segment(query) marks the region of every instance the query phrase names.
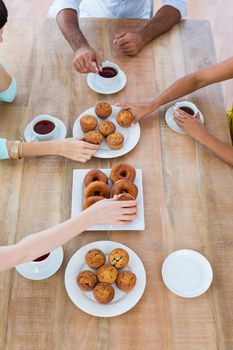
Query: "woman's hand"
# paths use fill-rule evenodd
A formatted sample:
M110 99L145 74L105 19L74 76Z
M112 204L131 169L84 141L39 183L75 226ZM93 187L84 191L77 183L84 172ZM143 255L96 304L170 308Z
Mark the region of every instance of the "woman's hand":
M99 147L98 145L91 144L86 142L82 139L70 138L66 138L66 139L58 141L57 142L56 140L58 148L57 146L58 152L57 150L56 154L73 160L82 162L84 163L88 161L95 154Z
M108 225L112 224L113 225L123 225L128 224L137 217L137 200L127 201L118 201L115 195L114 198L101 200L96 203L84 211L87 215L89 219L88 220L91 226L97 224Z
M113 105L117 106L122 107L120 108L131 110L135 117L135 119L133 123L133 125L135 124L146 117L151 113L155 110L154 109L150 103L133 104L131 103L125 102L123 103L116 103Z
M195 118L181 109L177 109L174 113L174 119L178 126L182 128L187 134L196 140L200 142L205 138L208 133L200 121L200 115L199 111L197 115Z

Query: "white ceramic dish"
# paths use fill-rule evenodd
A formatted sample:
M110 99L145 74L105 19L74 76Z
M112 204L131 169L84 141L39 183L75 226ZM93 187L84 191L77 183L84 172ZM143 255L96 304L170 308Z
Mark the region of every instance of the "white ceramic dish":
M177 124L174 119L174 117L173 115L175 111L174 109L175 105L173 105L166 111L165 115L165 119L168 126L174 131L181 134L186 134ZM204 119L203 115L199 110L200 114L200 120L203 125L204 123Z
M114 86L110 87L105 86L97 83L96 79L95 78L95 74L93 73L89 73L87 76L87 83L90 88L94 91L100 94L108 95L109 94L114 94L122 90L125 86L127 82L127 79L125 74L121 69L119 72L119 82L117 82Z
M174 293L179 296L187 298L191 298L199 296L208 290L212 282L213 276L211 265L205 257L199 253L193 250L181 249L183 250L178 250L170 254L165 260L162 267L162 277L167 288Z
M35 273L35 269L31 263L24 263L17 266L16 267L17 272L23 276L24 277L31 280L41 280L46 279L56 273L60 267L62 263L63 259L63 251L62 247L60 247L50 253L50 258L49 263L45 267L40 269L38 273Z
M142 178L142 173L141 169L136 169L136 176L134 182L138 188L138 194L137 198L138 206L138 217L129 224L120 226L114 225L96 225L89 229L89 231L100 231L107 230L105 231L114 230L145 230L144 213L143 193ZM73 177L72 200L72 209L71 216L73 217L80 214L83 210L84 194L84 189L83 182L85 175L92 169L78 169L73 171ZM109 177L111 169L99 169L103 172ZM109 181L110 186L112 181Z
M54 140L60 140L65 139L67 132L67 130L65 124L59 119L55 117L52 117L56 120L57 126L57 128L55 136L51 139ZM34 136L32 132L31 127L32 121L25 127L24 134L24 139L28 142L32 141L43 142L35 139L34 141Z
M118 112L121 108L112 105L112 115L106 120L112 121L116 127L116 131L122 133L124 136L124 144L122 148L118 150L114 150L110 149L104 139L94 157L101 158L115 158L126 154L132 150L137 144L140 138L140 127L138 123L132 127L128 128L124 128L117 124L116 120L116 116ZM91 114L97 118L100 123L104 119L97 117L95 111L95 107L92 107L80 114L78 118L75 121L73 128L73 137L82 137L86 134L82 130L80 125L80 121L81 117L87 114Z
M142 262L136 253L126 246L117 242L109 241L99 241L88 244L77 251L71 258L66 268L65 275L65 287L70 298L75 305L83 311L91 315L101 317L110 317L117 316L126 312L136 305L141 298L144 292L146 284L146 273ZM101 304L96 301L93 295L93 292L83 292L78 286L76 282L77 275L82 271L87 269L94 271L89 266L85 264L85 255L89 250L96 248L101 249L106 255L116 248L123 248L129 253L129 265L123 270L129 270L135 273L137 280L135 287L128 293L123 292L116 287L115 283L112 285L115 291L115 296L111 303L107 304Z

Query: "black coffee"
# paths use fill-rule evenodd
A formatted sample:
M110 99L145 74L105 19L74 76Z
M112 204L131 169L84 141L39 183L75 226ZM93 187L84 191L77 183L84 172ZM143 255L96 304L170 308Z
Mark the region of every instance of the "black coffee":
M55 126L56 125L52 122L48 120L42 120L35 124L34 129L34 131L38 134L44 135L48 134L54 130Z
M99 71L99 75L105 78L111 78L115 77L118 73L116 69L112 67L104 67L103 66L102 71Z
M180 109L191 115L194 115L194 111L190 108L185 106L181 107L179 107Z
M51 254L49 253L46 254L37 258L32 261L36 262L39 262L44 260Z

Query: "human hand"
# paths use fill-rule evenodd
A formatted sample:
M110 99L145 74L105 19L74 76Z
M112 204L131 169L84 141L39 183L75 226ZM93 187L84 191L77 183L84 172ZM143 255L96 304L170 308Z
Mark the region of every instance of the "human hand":
M142 119L148 116L153 110L153 108L150 103L145 103L137 104L125 102L119 102L121 103L116 103L113 105L117 106L122 107L120 108L131 110L135 117L133 124L132 125L136 124L138 122Z
M177 109L174 113L174 119L178 126L182 128L187 134L196 140L200 142L205 138L208 133L203 125L201 124L200 119L200 113L198 112L195 118L181 109Z
M75 138L65 138L67 139L57 141L56 140L58 148L57 146L58 152L57 150L56 154L73 160L82 162L84 163L88 161L96 152L100 145L96 145L85 142L82 138L77 139Z
M138 54L140 50L144 47L145 44L143 40L142 34L139 32L121 32L117 34L116 33L113 43L126 55L134 56L134 55Z
M110 225L110 224L115 225L123 225L128 224L137 217L137 204L136 200L128 201L118 201L115 195L114 198L101 200L85 210L86 214L88 214L90 219L90 226L95 224Z
M94 73L98 73L99 69L101 72L102 68L102 61L100 57L96 52L96 51L89 46L82 46L76 50L75 56L73 60L73 65L76 70L80 73L87 73L91 72Z

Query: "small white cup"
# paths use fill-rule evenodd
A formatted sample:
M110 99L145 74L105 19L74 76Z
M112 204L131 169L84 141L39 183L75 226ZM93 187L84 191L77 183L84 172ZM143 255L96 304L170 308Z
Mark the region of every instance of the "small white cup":
M106 61L102 63L102 68L107 67L111 67L115 69L117 71L117 75L111 78L102 77L101 75L97 74L95 74L95 80L98 85L102 87L112 88L113 87L118 83L120 82L120 69L118 65L109 61Z
M32 120L31 125L32 141L37 140L41 141L52 140L54 137L57 131L57 123L56 118L46 114L42 115L40 115L36 117ZM48 121L52 122L55 126L53 130L49 133L47 134L41 134L37 133L34 129L35 125L41 121Z
M31 261L30 263L32 266L35 274L39 274L40 270L46 267L50 263L51 257L51 253L49 253L48 257L43 260L39 261Z
M197 115L197 114L199 111L197 107L194 103L187 101L180 101L182 102L177 102L175 105L174 109L176 112L176 110L181 108L182 107L186 107L191 109L194 113L192 116L195 118Z

